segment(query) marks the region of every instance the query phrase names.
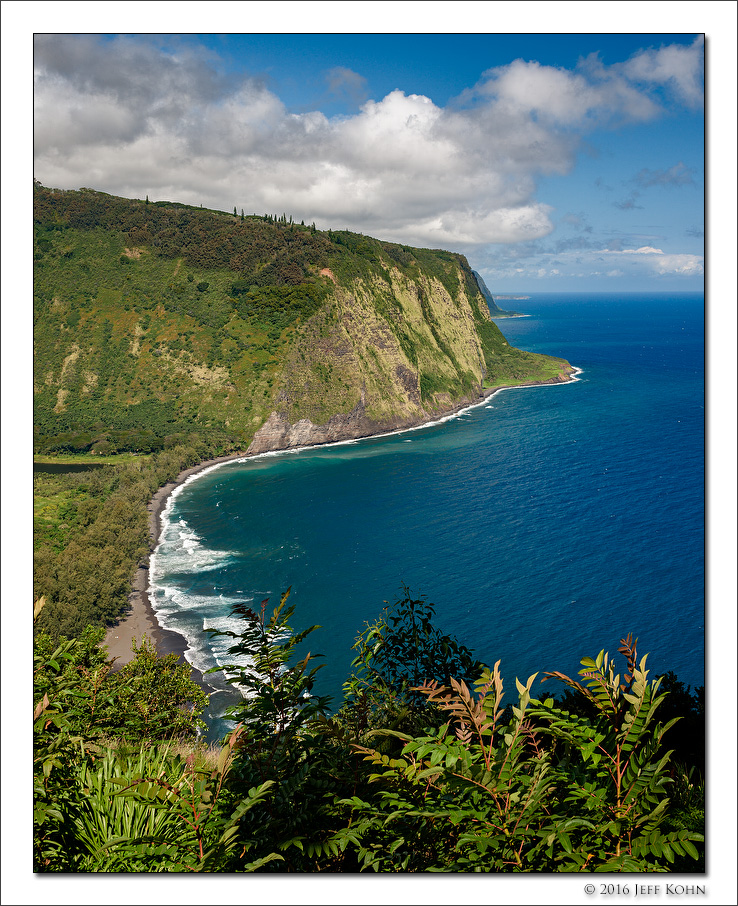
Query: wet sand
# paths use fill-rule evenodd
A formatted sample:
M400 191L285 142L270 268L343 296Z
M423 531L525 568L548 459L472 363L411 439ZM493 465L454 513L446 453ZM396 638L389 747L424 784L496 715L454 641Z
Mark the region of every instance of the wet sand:
M149 568L147 563L139 566L133 580L127 611L114 626L108 630L104 642L118 669L133 659L132 643L134 638L139 645L144 635L153 642L160 655L176 654L181 663L188 663L184 656L188 648L185 638L178 633L165 629L159 625L148 594L149 580ZM205 461L181 472L175 480L164 485L154 494L148 505L149 517L150 551L154 550L158 543L161 530L161 516L169 496L175 489L193 475L214 465L243 458L246 454L241 453ZM194 677L207 692L214 690L203 681L201 672L189 665Z

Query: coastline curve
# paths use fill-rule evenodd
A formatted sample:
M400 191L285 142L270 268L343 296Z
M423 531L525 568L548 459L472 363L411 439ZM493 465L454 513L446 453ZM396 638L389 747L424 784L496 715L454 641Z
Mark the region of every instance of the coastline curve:
M311 448L354 444L361 440L402 434L442 424L484 404L497 393L510 390L560 386L577 382L583 369L570 365L560 379L516 384L485 389L474 402L463 402L437 417L385 431L379 431L327 441L317 441L256 452L241 452L207 460L183 470L174 480L166 483L155 492L148 504L150 544L148 562L139 566L135 573L129 598L129 612L108 630L104 642L118 667L132 660L131 641L135 638L140 642L144 634L151 639L160 655L174 654L193 671L193 676L207 693L217 691L205 681L200 671L187 658L189 644L183 635L162 625L153 603L152 574L155 568L156 555L168 514L176 498L189 483L229 463L297 453Z

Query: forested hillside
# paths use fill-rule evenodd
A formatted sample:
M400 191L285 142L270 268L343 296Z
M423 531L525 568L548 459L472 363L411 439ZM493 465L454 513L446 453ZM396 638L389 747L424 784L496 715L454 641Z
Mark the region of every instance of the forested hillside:
M62 635L77 637L89 626L99 627L113 624L126 607L135 571L139 564L147 563L152 541L149 531L147 503L158 488L176 477L180 471L213 455L216 448L204 440L193 437L187 446L180 445L152 455L106 457L106 464L84 472L34 473L34 555L33 584L34 600L44 597L46 603L36 625L55 639Z
M291 424L308 417L313 425L326 425L332 416L354 414L352 436L419 422L478 395L483 386L564 378L566 362L511 349L489 317L489 309L466 259L453 253L409 248L346 232L323 232L283 216L227 214L181 205L124 199L89 190L53 190L34 185L34 346L35 450L39 452L131 450L144 453L169 448L201 432L223 449L245 449L272 412Z
M37 454L137 454L137 458L97 474L36 477L34 595L48 601L39 624L53 635L77 635L88 625L109 625L124 609L134 569L148 557L149 543L145 505L155 490L183 469L212 456L246 450L257 451L372 434L417 423L478 397L484 386L567 379L567 362L510 348L490 318L488 306L464 257L447 252L413 249L346 232L321 231L287 217L211 211L179 204L125 199L86 189L63 192L34 184L34 447Z

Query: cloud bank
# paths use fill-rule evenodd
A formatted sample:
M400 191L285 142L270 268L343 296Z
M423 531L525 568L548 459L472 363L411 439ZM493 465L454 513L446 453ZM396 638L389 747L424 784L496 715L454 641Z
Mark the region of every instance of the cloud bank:
M482 255L483 262L478 265L478 269L489 286L504 280L513 280L532 289L540 281L595 278L605 287L608 280L619 280L627 276L636 279L641 287L648 281L668 277L680 280L684 278L701 278L704 274L704 259L702 255L665 253L662 249L649 246L616 249L599 247L583 241L579 243L558 242L556 248L542 248L532 244L509 248L508 254L501 254L497 248L492 255Z
M71 188L87 185L125 196L164 198L225 209L289 214L322 227L346 228L427 247L530 242L552 233L551 208L535 199L539 177L570 172L584 136L591 130L653 120L671 103L697 107L702 99L702 42L645 51L621 64L607 67L591 55L574 72L521 60L485 72L479 82L444 108L425 97L395 90L383 98L365 100L356 115L328 117L318 111L292 114L261 79L221 74L216 57L192 47L161 48L147 38L38 35L35 44L35 175L46 185ZM339 67L325 74L329 91L364 98L367 84L360 74ZM641 173L641 185L684 181L690 175L683 170Z

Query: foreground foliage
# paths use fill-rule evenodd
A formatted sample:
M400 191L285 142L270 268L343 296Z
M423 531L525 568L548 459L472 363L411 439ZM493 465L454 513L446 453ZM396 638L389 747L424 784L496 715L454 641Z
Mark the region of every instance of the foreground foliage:
M535 675L524 685L517 681L518 701L508 722L501 707L503 685L498 664L483 673L474 696L465 684L452 680L449 687L428 683L420 689L446 712L450 720L435 733L418 738L407 737L400 758L393 759L369 749L365 756L377 769L373 777L382 787L379 815L376 798L352 803L361 815L361 836L371 842L364 846L364 864L379 870L411 868L418 852L413 846L410 853L390 844L401 828L401 839L420 837L421 823L430 820L437 837L435 870L614 871L662 871L677 855L698 857L693 834L685 830L663 833L661 828L669 803L667 793L669 752L661 752L661 739L670 726L657 723L653 717L664 696L657 696L659 681L648 683L645 659L638 663L632 640L625 640L620 651L628 656L628 671L622 684L605 652L583 660L586 686L559 674L550 674L573 686L598 709L596 719L588 720L556 706L553 698L542 702L530 698Z
M34 859L38 870L122 870L126 840L145 834L151 836L162 821L166 826L171 819L123 806L111 793L121 777L148 776L159 784L165 776L172 783L178 768L155 743L169 739L195 738L207 700L203 691L191 678L189 667L179 664L175 656L157 657L151 644L144 639L138 646L134 640L134 659L117 672L101 644L105 630L89 627L79 639L53 638L41 632L34 644ZM46 602L38 601L34 613L37 620ZM109 799L109 810L100 806Z
M304 646L316 626L293 633L289 590L274 610L235 607L243 629L230 633L232 662L222 670L245 695L229 716L237 723L210 764L199 757L196 744L185 756L167 743L152 744L153 723L136 714L135 695L111 695L110 664L95 632L53 647L46 636L37 641L35 704L35 856L37 871L68 871L509 872L621 872L688 871L703 868L703 792L700 779L672 762L667 737L678 718L658 719L668 697L661 677L652 680L631 636L621 641L622 674L605 651L583 661L578 680L554 671L543 676L562 682L568 691L559 699L532 696L537 674L517 684L517 702L506 707L499 661L490 669L476 663L468 650L432 626L433 606L406 595L357 637L355 666L342 708L330 714L328 701L312 692L319 667ZM137 649L137 666L115 682L132 686L143 675L150 700L164 706L167 671L145 643ZM183 730L195 728L195 714L180 709ZM102 734L115 728L128 742L112 745ZM177 723L162 721L170 737L178 735Z

